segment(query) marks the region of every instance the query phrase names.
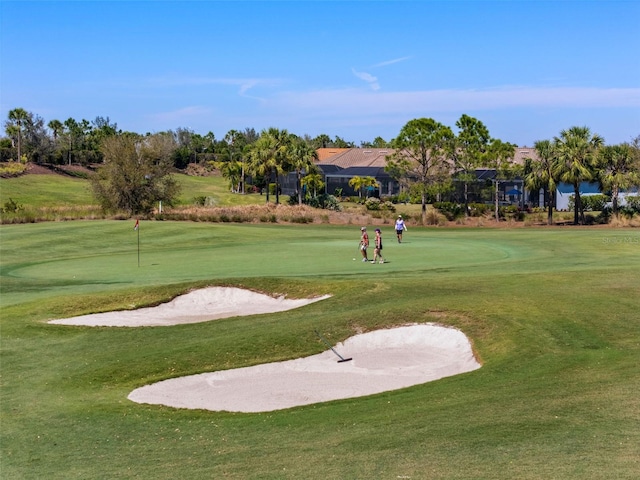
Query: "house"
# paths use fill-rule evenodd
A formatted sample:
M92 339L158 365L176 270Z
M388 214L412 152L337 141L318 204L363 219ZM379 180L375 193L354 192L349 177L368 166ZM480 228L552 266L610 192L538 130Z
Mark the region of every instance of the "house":
M325 193L332 194L339 192L345 196L355 196L359 194L348 183L354 176L375 178L379 188L367 193L371 196L392 196L400 193L400 184L385 171L387 157L396 152L392 148L319 148L317 164L322 173L325 184ZM545 207L549 199L542 188L536 192L527 191L522 178L498 181L499 201L504 204L537 207ZM496 177L494 169L475 169L476 182L471 189L472 194L469 200L473 202L493 202L493 196L488 193ZM555 205L556 210L567 210L570 198L573 194L573 186L561 183L556 190ZM527 158L537 159L537 153L533 147L516 147L513 162L522 166ZM283 194L295 194L295 177L290 174L281 185ZM581 195L587 195L600 193L597 185L584 182L580 187ZM450 201L463 202L461 189L457 188L448 196ZM622 192L620 198L623 206L626 193Z
M318 160L317 165L322 172L325 183L325 193L334 194L339 191L346 196L359 195L348 183L353 177L374 177L378 183L378 189L372 192L373 196L391 196L399 193L400 185L383 169L387 164L387 156L394 154L394 149L365 148L336 149L322 148L318 150ZM331 150L342 150L332 155L327 155Z
M400 194L400 184L387 173L384 168L387 164L387 157L395 153L395 149L385 148L361 148L341 149L319 148L318 153L318 160L317 165L321 170L324 176L326 193L334 194L337 190L346 196L359 194L347 183L355 176L376 178L379 188L371 193L375 196L390 196ZM524 200L523 180L518 180L499 182L502 200L512 204L521 204ZM492 182L495 178L495 170L477 169L476 174L479 183ZM523 165L525 158L535 154L535 150L526 147L517 149L514 161ZM472 201L480 201L479 198Z

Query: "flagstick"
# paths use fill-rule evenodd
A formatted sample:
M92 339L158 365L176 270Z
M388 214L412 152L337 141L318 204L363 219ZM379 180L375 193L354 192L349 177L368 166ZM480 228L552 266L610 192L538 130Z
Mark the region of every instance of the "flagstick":
M138 267L140 267L140 229L138 225L137 232L137 251L138 263Z

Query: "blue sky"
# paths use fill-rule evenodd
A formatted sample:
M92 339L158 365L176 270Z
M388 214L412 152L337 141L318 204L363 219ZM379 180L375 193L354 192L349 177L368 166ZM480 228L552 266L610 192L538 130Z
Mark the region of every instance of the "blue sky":
M463 113L477 118L487 126L492 137L529 147L537 140L551 139L570 126L587 126L613 145L640 135L640 1L257 1L39 1L0 1L0 117L5 121L9 110L20 107L49 120L110 118L120 129L144 133L185 127L203 135L211 130L219 140L231 129L278 127L301 136L325 134L359 144L379 136L390 141L409 120L428 116L452 128Z

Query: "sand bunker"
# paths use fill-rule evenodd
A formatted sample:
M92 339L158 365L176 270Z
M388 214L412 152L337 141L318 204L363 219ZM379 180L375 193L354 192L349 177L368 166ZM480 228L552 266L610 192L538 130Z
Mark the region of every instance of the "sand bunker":
M274 298L267 295L243 289L230 287L210 287L197 290L178 297L167 303L154 307L143 308L135 310L117 311L86 315L64 319L58 319L47 322L53 324L88 326L134 327L147 326L166 326L180 324L196 323L235 316L282 312L293 309L328 298L328 295L313 298L301 299L287 299L283 297Z
M128 398L134 402L163 405L180 408L238 412L263 412L328 401L369 395L407 387L474 370L480 367L473 354L471 346L465 335L456 329L430 324L421 324L376 331L354 336L324 352L310 357L231 370L212 372L167 380L133 390ZM191 292L159 306L127 311L116 311L55 320L48 323L68 325L125 327L160 326L200 322L236 316L280 312L300 307L330 297L326 296L307 299L288 300L283 297L276 298L243 289L226 287L211 287ZM336 353L350 361L341 363Z
M464 334L458 330L431 324L421 324L376 331L352 337L333 348L344 358L352 357L351 361L338 363L336 354L330 350L310 357L231 370L206 373L163 381L134 390L128 398L134 402L163 405L180 408L238 412L263 412L328 401L374 394L407 387L474 370L480 367L473 354L470 343Z

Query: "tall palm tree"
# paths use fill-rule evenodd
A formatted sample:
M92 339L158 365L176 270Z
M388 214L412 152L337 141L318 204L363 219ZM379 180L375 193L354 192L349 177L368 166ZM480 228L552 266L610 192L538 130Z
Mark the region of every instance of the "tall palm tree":
M281 130L272 127L262 131L259 139L251 146L250 153L250 168L257 174L264 176L267 180L267 191L266 202L269 203L269 185L271 178L275 172L276 204L279 204L279 183L278 176L286 170L286 160L289 153L289 133L285 130Z
M634 154L631 145L625 143L623 144L603 147L600 151L598 159L599 172L598 179L602 190L611 191L613 215L617 215L618 211L618 198L620 191L631 187L640 185L640 165Z
M267 129L267 134L273 138L274 146L274 161L275 183L276 204L279 204L280 186L279 181L281 175L285 175L293 169L291 165L292 139L292 135L285 129L272 128Z
M259 175L266 179L266 203L269 203L269 186L273 170L273 157L270 139L267 136L261 137L251 146L249 153L249 168L254 174Z
M293 135L291 136L292 146L290 153L290 164L296 174L296 186L298 197L298 204L302 206L302 179L303 173L310 174L308 173L317 172L317 168L314 162L318 160L317 151L303 139Z
M240 169L240 175L239 182L240 188L238 189L243 195L245 192L245 164L242 152L244 144L244 136L238 131L233 129L228 131L224 138L229 148L229 160L234 162L234 153L240 151L239 159Z
M54 120L49 121L47 125L51 130L53 134L54 141L56 141L62 133L64 129L64 126L62 122L58 120L54 119Z
M584 224L584 212L580 195L580 186L582 182L594 180L595 174L595 163L597 159L598 150L605 142L599 134L591 134L589 127L579 127L575 126L569 129L561 131L560 137L555 137L554 141L558 159L556 172L560 181L573 185L574 191L574 224Z
M17 138L17 147L18 161L22 161L22 134L23 124L28 120L30 115L27 111L22 108L16 108L8 112L8 118L12 125L16 126L15 131Z
M538 160L527 159L525 167L525 183L528 189L537 191L542 187L547 193L548 198L547 211L547 225L553 225L553 208L555 204L555 197L557 185L556 177L554 173L556 160L554 146L550 140L543 140L534 142L534 148L538 156Z

